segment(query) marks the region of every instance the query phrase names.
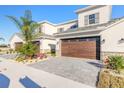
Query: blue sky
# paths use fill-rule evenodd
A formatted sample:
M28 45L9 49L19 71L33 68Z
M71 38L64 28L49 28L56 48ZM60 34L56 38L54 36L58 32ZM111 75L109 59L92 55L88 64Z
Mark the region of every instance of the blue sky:
M7 6L1 5L0 8L0 36L4 37L5 39L5 41L3 42L1 40L0 44L2 43L8 43L10 38L14 33L19 31L17 27L8 19L4 16L6 15L10 15L14 16L18 18L21 16L23 16L25 10L31 10L32 12L32 14L33 20L38 21L48 20L49 21L53 23L59 23L73 19L76 19L77 17L77 15L73 12L76 10L87 6L85 5L67 5L69 6L63 5L62 6L60 5L56 6L52 5L54 6L47 5L49 6L44 5L36 6L37 5L33 6L34 5L30 6ZM124 6L116 5L118 6L113 6L112 18L114 18L123 17L124 15Z

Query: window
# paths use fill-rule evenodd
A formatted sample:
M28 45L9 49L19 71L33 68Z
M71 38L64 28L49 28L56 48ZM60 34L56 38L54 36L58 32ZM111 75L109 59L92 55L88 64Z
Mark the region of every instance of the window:
M58 28L58 32L63 32L64 30L64 28Z
M95 20L96 16L95 18L95 14L91 14L93 15L89 15L89 24L95 24L96 23Z
M75 24L71 26L70 29L74 29L78 27L78 24Z
M99 23L99 13L94 13L96 14L86 15L84 18L84 24L87 25Z

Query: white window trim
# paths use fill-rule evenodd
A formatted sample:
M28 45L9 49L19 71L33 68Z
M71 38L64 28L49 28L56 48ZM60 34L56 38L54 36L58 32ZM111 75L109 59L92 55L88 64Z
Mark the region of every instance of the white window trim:
M84 25L86 26L90 26L94 25L99 24L99 11L98 13L94 13L93 14L95 14L95 23L91 24L89 24L89 16L92 15L92 14L91 14L84 16ZM96 15L96 14L97 14L97 18Z

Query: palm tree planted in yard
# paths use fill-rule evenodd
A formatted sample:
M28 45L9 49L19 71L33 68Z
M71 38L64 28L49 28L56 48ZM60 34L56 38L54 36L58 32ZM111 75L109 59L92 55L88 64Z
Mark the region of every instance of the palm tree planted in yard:
M25 12L25 16L24 17L20 17L20 19L19 21L16 17L12 16L5 16L14 22L17 27L18 27L21 32L21 34L22 34L24 39L26 43L30 42L36 38L38 34L34 31L39 27L39 24L36 22L32 20L32 18L31 11L27 10Z
M5 16L8 18L15 23L15 24L19 29L23 37L23 39L25 42L21 48L18 52L23 55L27 56L31 56L34 55L35 51L36 53L36 46L31 42L34 40L39 36L37 32L36 34L36 30L39 26L40 25L36 22L32 20L32 16L31 11L27 10L26 9L24 17L20 17L20 19L19 21L16 17L12 16Z

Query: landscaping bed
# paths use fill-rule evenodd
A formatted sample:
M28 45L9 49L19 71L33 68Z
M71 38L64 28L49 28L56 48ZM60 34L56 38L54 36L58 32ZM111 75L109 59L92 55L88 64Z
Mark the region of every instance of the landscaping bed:
M102 69L100 72L98 85L96 86L99 88L124 88L124 74L121 73L121 74L115 72L115 71L108 69Z
M104 60L104 68L100 70L102 71L99 72L99 76L97 86L99 88L124 88L124 57L122 56L112 56L108 57L108 58Z
M19 54L15 53L16 54L10 53L12 54L8 53L10 54L4 54L0 55L0 57L8 60L14 62L25 64L30 64L43 61L48 60L48 58L46 54L40 53L36 55L31 58L29 58L23 55L21 57Z

